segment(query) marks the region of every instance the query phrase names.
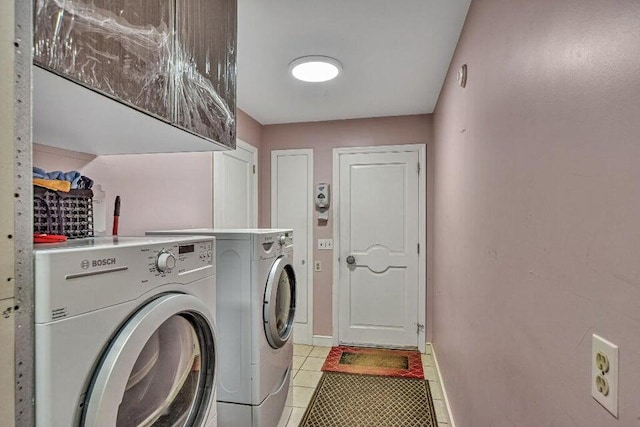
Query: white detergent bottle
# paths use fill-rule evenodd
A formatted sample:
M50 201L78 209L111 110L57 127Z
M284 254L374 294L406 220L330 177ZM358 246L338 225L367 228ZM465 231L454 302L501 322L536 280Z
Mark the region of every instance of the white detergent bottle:
M93 216L94 232L94 236L99 237L106 235L106 200L105 193L102 189L101 185L94 185L93 190Z

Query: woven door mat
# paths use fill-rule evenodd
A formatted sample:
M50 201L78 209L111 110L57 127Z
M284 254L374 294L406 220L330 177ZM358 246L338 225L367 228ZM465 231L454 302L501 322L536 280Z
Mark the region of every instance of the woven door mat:
M356 374L424 379L421 356L418 351L402 350L397 350L341 346L337 346L332 348L323 365L322 371L329 372L338 372Z
M375 426L396 427L437 427L437 421L429 386L426 380L324 372L299 427L371 427Z

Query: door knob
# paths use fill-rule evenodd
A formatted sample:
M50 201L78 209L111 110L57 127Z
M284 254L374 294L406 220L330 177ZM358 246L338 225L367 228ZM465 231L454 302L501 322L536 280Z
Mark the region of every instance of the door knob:
M352 255L348 255L346 259L347 264L351 265L355 264L356 261L354 256Z

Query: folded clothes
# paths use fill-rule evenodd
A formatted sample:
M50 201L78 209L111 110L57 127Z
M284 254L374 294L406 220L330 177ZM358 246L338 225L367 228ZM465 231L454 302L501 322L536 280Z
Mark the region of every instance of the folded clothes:
M42 187L56 191L69 192L71 188L71 182L64 180L53 180L47 179L33 178L33 184Z
M37 167L33 167L33 178L37 178L44 179L47 177L47 173L42 169Z
M37 167L33 167L33 178L66 181L70 182L72 189L78 189L78 183L81 177L81 173L77 171L73 171L65 172L59 171L47 172L42 169Z

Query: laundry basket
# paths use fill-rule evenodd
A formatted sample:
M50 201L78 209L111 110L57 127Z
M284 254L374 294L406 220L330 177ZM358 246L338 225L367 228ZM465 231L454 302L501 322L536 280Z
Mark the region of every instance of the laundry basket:
M60 192L47 189L34 185L34 233L38 233L64 235L70 239L90 237L94 236L93 213L93 190L72 190L68 192Z

